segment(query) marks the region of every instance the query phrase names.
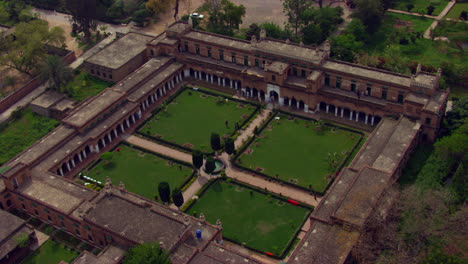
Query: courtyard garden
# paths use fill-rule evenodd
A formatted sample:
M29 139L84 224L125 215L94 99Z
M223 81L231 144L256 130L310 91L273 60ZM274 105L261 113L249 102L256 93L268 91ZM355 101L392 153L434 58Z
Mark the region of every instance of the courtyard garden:
M78 101L82 101L91 96L95 96L106 88L113 86L114 83L102 80L98 78L91 75L84 71L75 71L73 79L65 86L62 90L68 94L69 96Z
M444 17L447 18L459 19L461 14L463 11L467 11L468 13L468 3L456 3L452 8L449 13Z
M427 14L427 8L428 6L432 6L435 8L432 14L434 16L436 16L440 14L446 6L447 6L448 2L447 0L396 0L394 3L392 8L395 9L404 11L408 11L408 5L412 5L413 6L410 10L410 12L420 13L423 14Z
M256 112L258 107L246 102L237 101L227 97L219 96L215 96L210 93L186 89L172 100L162 106L161 110L150 119L139 131L143 135L158 139L187 148L191 149L195 148L205 152L210 152L210 137L211 133L216 133L222 136L230 136L253 116Z
M153 199L158 192L158 184L164 181L169 183L171 189L182 186L193 174L192 168L157 156L153 154L136 149L122 144L117 147L113 152L111 160L101 160L87 171L85 175L104 184L106 177L110 177L112 183L117 187L121 180L124 183L127 190L149 199Z
M227 181L221 180L217 180L208 188L188 211L187 213L198 216L201 212L205 215L208 222L215 224L217 219L222 220L223 230L223 236L227 239L254 249L261 252L268 252L278 257L283 255L289 247L290 243L294 241L296 233L301 227L310 210L299 206L293 205L269 195L257 191L228 179Z
M238 158L235 162L241 166L283 181L322 193L324 192L336 171L348 159L352 158L353 149L359 142L361 138L359 134L335 127L331 127L321 122L314 122L282 114L278 114L261 132Z
M59 121L46 117L37 114L28 109L26 110L15 111L12 115L12 120L0 125L0 149L2 150L0 153L0 165L4 164L21 152L30 146L42 137L44 136L56 127L59 123Z
M41 264L45 263L52 264L59 264L62 260L70 264L78 255L78 253L67 248L63 245L51 240L48 240L39 248L24 260L21 264Z

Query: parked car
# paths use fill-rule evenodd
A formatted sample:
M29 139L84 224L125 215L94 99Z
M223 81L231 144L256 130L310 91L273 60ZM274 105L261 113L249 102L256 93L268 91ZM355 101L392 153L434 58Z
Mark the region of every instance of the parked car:
M202 14L197 13L193 13L192 12L191 17L201 19L205 18L204 17L204 15Z

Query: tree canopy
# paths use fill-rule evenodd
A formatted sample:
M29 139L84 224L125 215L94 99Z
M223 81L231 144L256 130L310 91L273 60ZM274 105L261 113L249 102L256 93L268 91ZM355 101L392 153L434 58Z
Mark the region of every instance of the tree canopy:
M172 195L172 199L174 203L177 207L181 207L182 206L184 202L184 198L182 193L180 189L178 188L177 188L173 190Z
M42 61L47 57L47 45L60 46L64 46L65 38L63 29L59 27L53 27L49 29L47 21L41 20L33 20L29 22L22 22L16 25L14 42L12 35L6 36L0 36L0 65L15 69L21 72L31 75L38 65Z
M170 260L169 255L166 251L162 249L158 243L144 243L131 248L127 252L123 261L123 264L171 264Z
M170 202L171 194L169 183L165 182L160 182L158 186L158 190L160 199L165 203L169 203Z
M237 5L229 0L206 0L206 7L208 8L209 18L207 27L209 31L220 34L229 35L233 35L234 30L238 30L240 25L242 23L242 19L245 15L246 9L244 5Z
M219 134L215 133L212 133L210 138L211 148L215 151L217 151L221 149L221 142Z
M74 33L83 33L84 35L82 41L87 44L91 38L91 31L96 30L97 25L95 20L97 19L96 10L97 10L96 1L94 0L64 0L65 7L71 15L71 20Z
M72 79L73 75L73 71L63 60L63 59L58 56L48 56L45 62L41 63L40 69L41 73L41 78L45 81L49 81L52 88L60 92L64 92L62 88L63 88L68 81Z
M196 169L200 169L203 164L203 154L202 152L198 150L194 150L192 153L192 162L194 166Z

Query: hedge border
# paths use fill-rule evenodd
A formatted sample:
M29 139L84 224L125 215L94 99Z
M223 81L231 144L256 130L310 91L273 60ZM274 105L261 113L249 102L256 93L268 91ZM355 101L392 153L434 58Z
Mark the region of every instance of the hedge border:
M252 102L246 101L239 99L216 93L205 89L194 87L188 86L184 86L163 102L167 105L169 104L184 91L189 90L206 94L211 96L218 97L222 97L226 99L240 103L247 104L255 107L255 110L239 125L239 129L235 129L230 135L231 138L237 133L245 126L246 126L252 122L253 118L257 115L261 108L261 105ZM192 153L195 149L192 149L179 144L175 143L159 138L155 137L139 131L139 130L145 126L148 121L149 121L163 109L160 104L156 109L151 112L151 117L147 119L136 128L134 133L135 133L143 137L162 144L188 153ZM215 152L201 152L205 155L213 155Z
M309 189L305 187L291 183L282 179L277 179L272 176L246 167L239 164L238 160L248 147L263 131L268 125L276 116L280 114L290 116L304 120L308 121L317 122L317 120L313 118L305 117L297 114L291 113L281 110L275 110L271 116L258 130L258 134L256 134L243 145L232 159L232 164L237 168L266 178L293 187L321 196L325 195L326 192L333 183L336 178L337 177L333 177L328 183L322 192L314 190ZM334 124L329 123L325 123L326 126L343 130L353 133L357 134L360 136L359 140L355 143L350 152L347 156L340 164L334 173L340 172L347 163L351 156L351 155L360 144L363 139L364 139L365 135L363 132Z
M284 202L289 204L287 197L274 193L270 191L253 186L236 180L228 177L221 177L219 178L212 179L201 188L197 193L198 199L192 201L189 205L184 208L183 212L187 214L187 213L197 202L213 184L219 181L224 181L228 183L234 184L260 193L264 195L269 195L273 198ZM290 251L293 244L298 235L301 231L302 227L309 218L310 214L314 209L314 207L303 203L298 201L299 204L294 206L297 206L307 210L308 211L303 218L301 223L289 240L279 256L275 255L271 256L262 251L247 245L245 247L253 251L272 258L280 260L286 257ZM243 245L240 242L223 236L223 239L239 245Z

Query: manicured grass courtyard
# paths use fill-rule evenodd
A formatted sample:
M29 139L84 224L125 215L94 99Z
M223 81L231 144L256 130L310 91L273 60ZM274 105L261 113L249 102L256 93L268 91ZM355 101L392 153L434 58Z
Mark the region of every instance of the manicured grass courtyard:
M52 264L57 264L62 260L70 264L78 255L78 253L64 248L64 246L58 243L51 240L48 240L38 249L31 255L26 258L21 264L45 264L43 263Z
M462 12L463 11L467 11L468 13L468 3L456 3L445 17L446 18L448 18L459 19L460 15Z
M197 91L187 89L179 95L167 105L167 109L161 111L151 118L139 131L150 136L159 137L164 140L180 145L184 145L191 148L196 148L205 151L211 151L210 144L210 137L211 133L217 133L221 136L225 135L229 135L235 131L236 123L240 125L255 111L256 107L252 105L225 99L221 97L213 96Z
M435 8L434 12L432 14L433 16L437 16L445 8L449 1L445 0L431 0L433 1L425 0L396 0L392 8L395 9L400 10L407 11L407 7L405 7L409 4L414 4L414 8L409 12L422 12L427 15L427 8L430 4L431 5Z
M28 109L13 114L17 118L14 118L5 125L0 127L0 165L5 163L30 146L39 139L55 128L60 123L56 120L42 116L35 113Z
M75 72L74 78L63 88L72 98L78 101L82 101L91 96L95 96L106 88L113 86L114 83L102 80L95 77L85 72Z
M412 25L411 28L413 32L417 32L424 33L434 21L435 20L430 18L417 16L403 14L390 12L385 13L386 18L386 22L395 24L398 20L401 20L411 22Z
M222 180L218 180L209 187L204 194L200 197L189 211L188 214L201 213L205 215L208 222L215 224L217 219L221 219L223 227L223 236L238 243L244 243L248 246L264 252L270 252L279 257L287 247L289 241L294 239L294 234L300 227L310 210L290 204L240 185L227 182Z
M159 183L164 181L168 182L171 188L181 187L185 180L191 176L193 171L192 168L172 162L149 153L144 152L125 145L119 145L120 151L113 151L114 155L110 163L106 161L101 161L93 168L89 172L85 173L87 176L104 183L107 176L109 176L113 184L117 186L122 181L128 191L138 194L149 199L153 199L158 192L157 188Z
M359 140L361 136L358 134L340 129L330 128L324 125L322 131L318 131L315 122L299 119L289 120L288 115L278 115L281 120L273 120L261 133L240 157L237 161L241 166L262 172L267 175L307 188L311 188L316 191L320 192L324 192L330 180L326 175L332 175L337 168L329 165L329 160L335 160L335 164L339 164L350 155L353 147ZM328 158L330 154L336 153L335 158Z

